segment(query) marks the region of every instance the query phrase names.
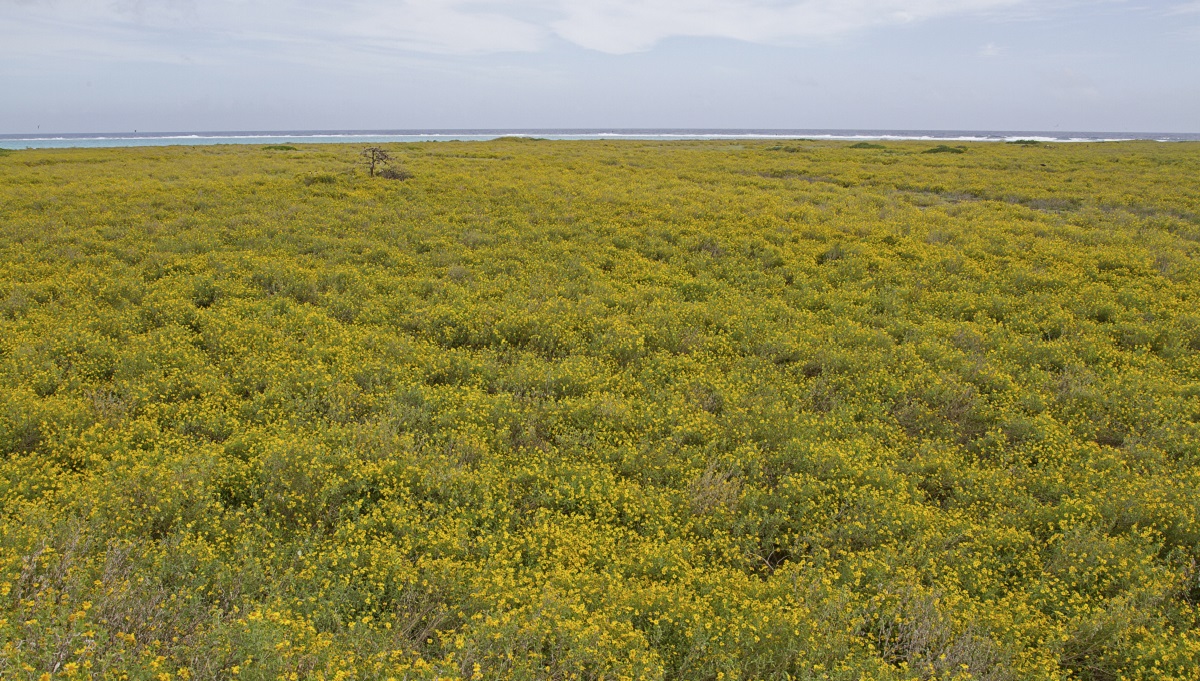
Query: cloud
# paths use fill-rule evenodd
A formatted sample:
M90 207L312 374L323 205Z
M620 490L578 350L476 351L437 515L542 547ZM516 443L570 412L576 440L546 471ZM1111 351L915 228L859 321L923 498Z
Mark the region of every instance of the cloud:
M1022 4L1019 0L812 0L797 2L771 2L767 0L658 0L647 2L632 2L628 0L594 0L587 3L563 4L567 16L551 25L557 35L581 46L603 52L624 53L646 50L664 39L683 36L727 38L758 43L790 42L799 39L821 38L884 25L908 23L957 14L979 13Z
M1200 13L1200 1L1194 1L1192 2L1182 3L1176 4L1167 10L1167 14L1170 15L1189 14Z
M93 51L110 41L115 54L130 54L130 36L140 36L145 43L157 37L170 45L175 35L189 41L236 41L270 45L285 53L287 44L309 50L320 45L362 49L457 54L538 51L557 39L600 52L620 54L649 50L662 41L676 37L713 37L757 43L782 43L821 38L877 27L958 15L986 13L1029 4L1029 0L587 0L343 0L318 4L299 0L0 0L0 10L8 16L0 29L0 53L14 54L29 50L42 53L82 43Z
M356 3L348 17L336 25L334 39L363 42L380 48L397 47L409 50L438 53L487 53L533 51L545 44L548 32L544 27L509 14L501 3L479 3L433 2L417 0L397 3L366 2Z
M114 0L97 2L85 0L0 0L0 11L8 16L0 24L0 54L77 52L82 46L90 50L107 41L117 57L139 49L131 44L144 43L146 58L162 51L176 51L189 44L199 49L206 41L211 49L253 45L279 56L331 48L370 51L385 50L440 54L467 54L532 51L545 46L551 33L546 27L511 14L511 3L449 0L345 0L316 4L302 0Z
M1192 19L1200 14L1200 0L1194 0L1190 2L1175 4L1168 9L1166 14L1173 17L1186 16ZM1182 20L1183 25L1176 29L1178 33L1192 39L1200 39L1200 25L1197 25L1194 21Z

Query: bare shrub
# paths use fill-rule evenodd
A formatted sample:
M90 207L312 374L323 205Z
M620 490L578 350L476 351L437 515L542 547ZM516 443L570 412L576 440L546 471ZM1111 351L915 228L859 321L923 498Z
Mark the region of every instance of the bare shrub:
M881 605L868 606L867 623L860 633L870 639L883 659L894 665L905 664L922 679L950 678L965 671L978 681L1006 681L1015 678L1008 664L1008 656L992 638L969 627L964 630L957 630L951 617L943 613L937 593L921 593L912 587L896 593L886 593Z
M736 478L733 470L719 466L716 462L710 462L706 469L690 486L690 503L691 511L697 515L705 514L722 506L730 507L736 503L741 493L741 481Z
M383 168L378 172L378 176L382 178L402 181L405 180L410 179L415 176L409 171L403 168L398 168L389 166Z
M375 177L377 166L385 166L391 163L391 158L388 152L381 147L373 146L365 148L360 152L360 156L365 159L364 162L368 167L370 176Z

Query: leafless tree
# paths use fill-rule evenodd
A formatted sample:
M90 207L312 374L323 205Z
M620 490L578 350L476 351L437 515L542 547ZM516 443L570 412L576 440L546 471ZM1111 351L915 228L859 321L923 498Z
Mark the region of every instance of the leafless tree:
M366 161L369 167L370 176L375 177L377 165L389 165L392 159L388 153L381 147L369 147L362 150L360 154Z

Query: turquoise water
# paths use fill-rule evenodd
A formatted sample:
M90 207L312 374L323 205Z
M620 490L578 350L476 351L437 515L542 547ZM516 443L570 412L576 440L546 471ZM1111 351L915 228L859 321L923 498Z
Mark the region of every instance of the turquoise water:
M564 140L605 140L624 139L647 140L736 139L794 139L798 138L844 140L1010 141L1020 139L1032 139L1050 142L1088 142L1125 140L1200 141L1200 133L1051 132L1041 131L970 131L770 129L529 129L525 130L437 130L206 132L15 134L0 135L0 148L14 149L35 148L113 147L239 144L382 143L490 140L506 136L522 136Z

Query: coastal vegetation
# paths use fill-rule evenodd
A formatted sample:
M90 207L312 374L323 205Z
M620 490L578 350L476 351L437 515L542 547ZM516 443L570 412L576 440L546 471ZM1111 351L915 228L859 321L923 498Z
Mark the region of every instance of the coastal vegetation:
M951 146L943 144L925 150L923 153L931 154L938 153L944 153L961 154L966 152L966 148L962 146Z
M971 144L936 155L905 141L859 148L837 142L567 142L507 139L483 143L391 144L382 149L411 175L404 183L369 176L355 146L315 145L26 150L0 155L0 671L6 679L1200 679L1200 183L1200 146L1185 143Z

